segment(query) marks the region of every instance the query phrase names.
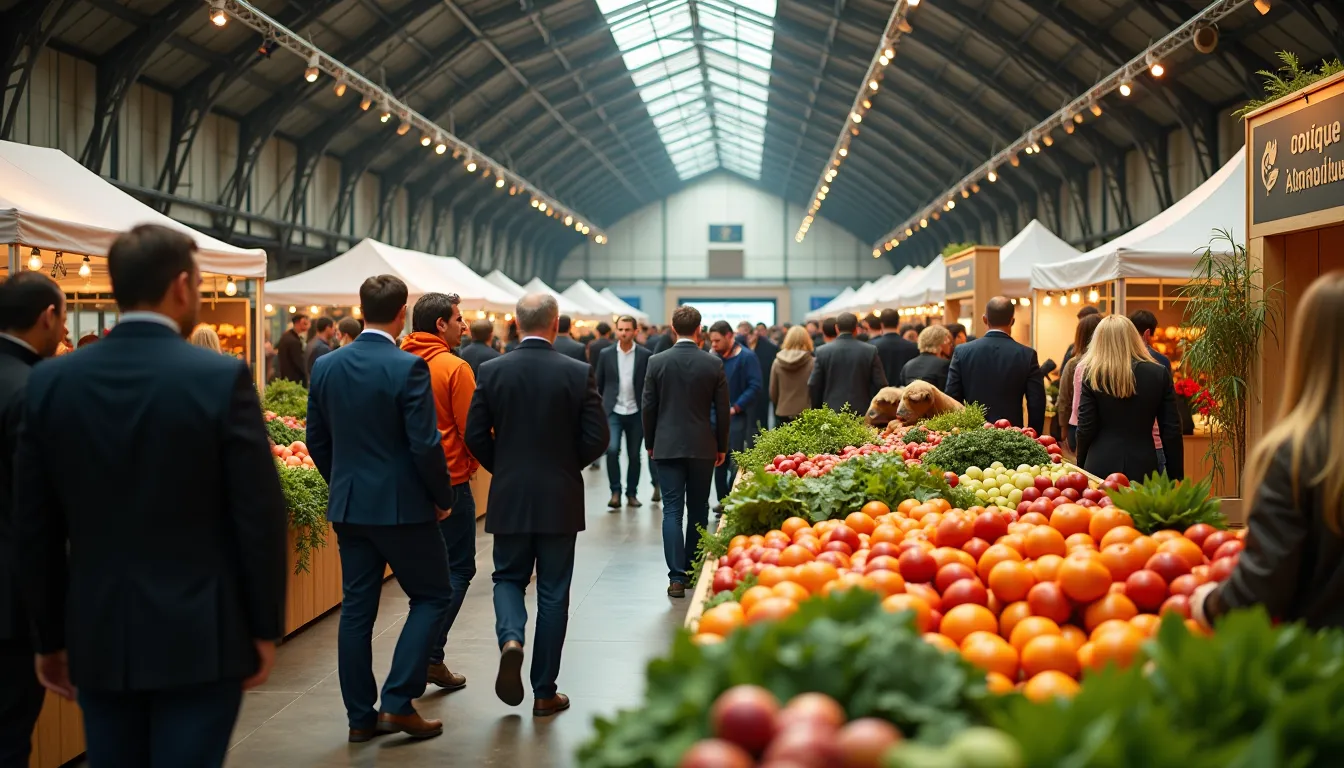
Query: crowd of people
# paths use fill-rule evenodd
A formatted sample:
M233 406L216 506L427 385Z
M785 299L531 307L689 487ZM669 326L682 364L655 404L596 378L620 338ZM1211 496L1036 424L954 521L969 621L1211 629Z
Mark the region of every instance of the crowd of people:
M457 295L431 292L410 303L406 284L383 274L359 286L363 321L299 317L277 347L278 373L309 385L307 447L330 488L327 515L336 534L344 579L337 657L350 743L396 732L423 739L442 733L443 722L422 717L413 705L429 685L456 691L467 681L447 667L449 633L475 574L476 523L469 481L480 466L493 474L484 531L493 536L493 595L499 656L494 693L511 706L532 693L534 717L550 717L571 705L558 686L578 534L586 528L584 469L606 454L613 509L636 505L643 450L661 501L669 596L683 597L715 480L722 496L731 477L731 452L772 419L785 422L809 407L858 408L887 384L926 380L960 401L983 403L990 418L1044 429L1044 379L1053 366L1011 337L1013 305L1001 296L987 302L978 340L956 326L903 327L896 317L840 315L810 327L705 325L695 306L679 306L661 330L624 317L587 346L572 337L552 295L528 294L516 306L517 343L500 355L486 326L464 323ZM287 514L249 367L196 336L201 280L191 239L170 229L143 225L117 239L107 258L120 321L101 343L57 357L65 334L65 296L40 272L22 272L0 284L0 553L0 666L0 765L23 765L45 690L80 702L89 760L92 766L222 765L243 692L267 681L284 628ZM1246 473L1256 493L1246 550L1231 580L1196 591L1193 612L1202 623L1244 604L1265 603L1278 618L1328 627L1344 624L1337 597L1344 540L1344 276L1336 272L1308 289L1293 323L1280 419L1253 454ZM1180 472L1180 433L1172 429L1171 374L1146 341L1155 319L1086 313L1062 372L1072 377L1070 409L1059 411L1086 468L1138 475L1148 467ZM371 641L387 566L409 598L409 611L380 691L374 674ZM536 577L535 642L527 649L525 591ZM70 483L57 456L78 445L82 482ZM174 448L172 471L162 470L163 443Z

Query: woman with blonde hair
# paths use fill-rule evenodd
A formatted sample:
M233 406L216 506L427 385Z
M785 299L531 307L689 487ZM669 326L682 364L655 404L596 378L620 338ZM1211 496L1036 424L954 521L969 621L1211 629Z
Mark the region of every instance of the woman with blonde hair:
M900 386L907 386L917 380L926 381L941 391L945 388L946 384L953 344L953 335L947 327L940 325L931 325L920 332L918 338L919 355L905 364L900 371Z
M222 354L222 347L218 336L215 330L210 326L205 324L201 324L196 327L189 340L191 344L208 349Z
M1079 395L1076 438L1078 464L1090 473L1103 477L1118 472L1135 481L1162 469L1153 439L1153 426L1155 421L1166 452L1166 473L1173 479L1183 479L1183 444L1171 373L1152 358L1133 323L1122 315L1111 315L1101 320L1078 366L1085 370Z
M1229 579L1199 587L1191 598L1192 616L1206 627L1228 611L1259 604L1278 622L1303 622L1312 629L1344 627L1344 464L1344 270L1323 274L1307 290L1296 308L1284 369L1272 373L1283 378L1278 418L1252 451L1246 463L1243 488L1256 490L1250 507L1245 546Z
M775 405L777 424L784 424L791 421L810 406L808 383L815 362L813 341L803 326L793 326L787 333L770 371L769 394L771 402Z

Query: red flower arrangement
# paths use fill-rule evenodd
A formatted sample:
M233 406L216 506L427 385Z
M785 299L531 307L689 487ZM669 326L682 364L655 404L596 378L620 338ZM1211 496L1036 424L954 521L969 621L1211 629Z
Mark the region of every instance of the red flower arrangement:
M1197 395L1201 388L1195 380L1188 378L1179 378L1174 383L1174 387L1176 394L1184 398L1189 399Z

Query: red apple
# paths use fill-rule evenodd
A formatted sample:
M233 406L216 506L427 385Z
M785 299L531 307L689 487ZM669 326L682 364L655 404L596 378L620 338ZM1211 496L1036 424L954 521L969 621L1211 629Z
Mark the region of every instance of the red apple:
M1221 582L1229 578L1235 569L1239 559L1239 554L1237 554L1215 560L1210 567L1209 576L1209 581Z
M1211 559L1215 560L1238 556L1244 549L1244 543L1240 540L1235 539L1225 542L1218 547Z
M1045 489L1053 486L1053 482L1048 475L1038 475L1033 478L1033 487L1039 491L1044 491Z
M1162 605L1159 610L1159 615L1163 615L1170 611L1175 612L1187 619L1191 617L1189 601L1189 597L1185 595L1171 595Z
M1203 523L1199 523L1189 527L1185 530L1183 536L1202 548L1206 538L1217 530L1213 526Z
M969 554L978 562L980 558L989 547L989 543L983 539L976 537L964 544L961 549Z
M755 685L737 685L720 695L711 708L711 729L717 737L733 743L751 754L759 754L774 740L777 730L778 701L768 690Z
M1156 572L1144 569L1130 574L1125 581L1125 593L1140 611L1151 612L1157 610L1168 595L1167 585L1164 579Z
M1114 482L1123 487L1129 487L1130 482L1126 475L1122 473L1112 473L1105 478L1106 480Z
M1177 554L1170 552L1158 552L1151 556L1145 566L1146 569L1155 572L1169 584L1177 577L1191 573L1191 565Z
M939 592L945 594L948 588L954 583L961 580L977 578L975 571L961 562L954 562L943 566L937 572L934 583Z
M942 594L942 609L946 611L958 605L966 603L972 603L984 606L988 606L988 592L979 579L964 579L953 582Z
M1200 544L1202 550L1206 557L1212 560L1218 549L1222 544L1228 541L1237 540L1237 535L1233 531L1227 530L1215 530L1207 535Z

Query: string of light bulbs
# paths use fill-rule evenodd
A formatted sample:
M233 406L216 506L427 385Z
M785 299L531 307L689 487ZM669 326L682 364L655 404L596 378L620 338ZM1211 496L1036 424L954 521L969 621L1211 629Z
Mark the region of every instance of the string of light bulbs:
M390 93L275 20L245 0L207 0L210 21L217 27L224 27L231 17L262 34L267 40L287 49L306 61L304 80L309 83L316 83L324 74L334 79L333 92L338 98L353 90L361 96L360 109L368 111L377 106L380 121L386 124L397 118L396 134L401 137L418 131L420 144L441 156L451 151L453 159L461 159L468 174L480 171L483 179L494 178L493 187L503 190L507 185L509 195L528 194L531 198L531 207L571 228L600 245L609 242L606 233L591 223L591 219L582 215L439 125Z
M830 189L830 185L838 174L840 167L849 153L848 148L851 140L859 134L863 115L872 107L872 100L880 90L885 68L894 60L896 45L901 35L912 31L907 19L909 10L919 5L920 0L897 0L893 8L881 38L852 104L847 118L830 154L829 159L820 179L814 188L810 204L795 235L795 242L802 243Z
M1054 144L1053 130L1060 129L1070 135L1085 119L1084 114L1089 113L1095 118L1103 116L1100 100L1114 91L1127 98L1133 91L1135 80L1144 72L1156 80L1165 74L1163 60L1180 47L1192 41L1197 31L1229 15L1252 0L1215 0L1198 13L1144 50L1055 113L1046 118L964 177L921 210L893 229L873 246L873 257L879 256L883 250L889 251L939 218L942 213L953 211L958 198L965 199L978 192L980 181L996 182L1004 165L1015 168L1020 166L1019 153L1030 155L1039 154Z
M1067 291L1047 291L1041 298L1041 305L1050 306L1057 300L1061 307L1067 304L1080 304L1084 299L1084 294L1079 288ZM1095 285L1087 290L1085 297L1087 302L1091 304L1098 304L1101 298L1101 292ZM1029 306L1031 300L1024 298L1020 300L1013 300L1016 302L1020 301L1025 306ZM1059 297L1056 299L1056 292Z

